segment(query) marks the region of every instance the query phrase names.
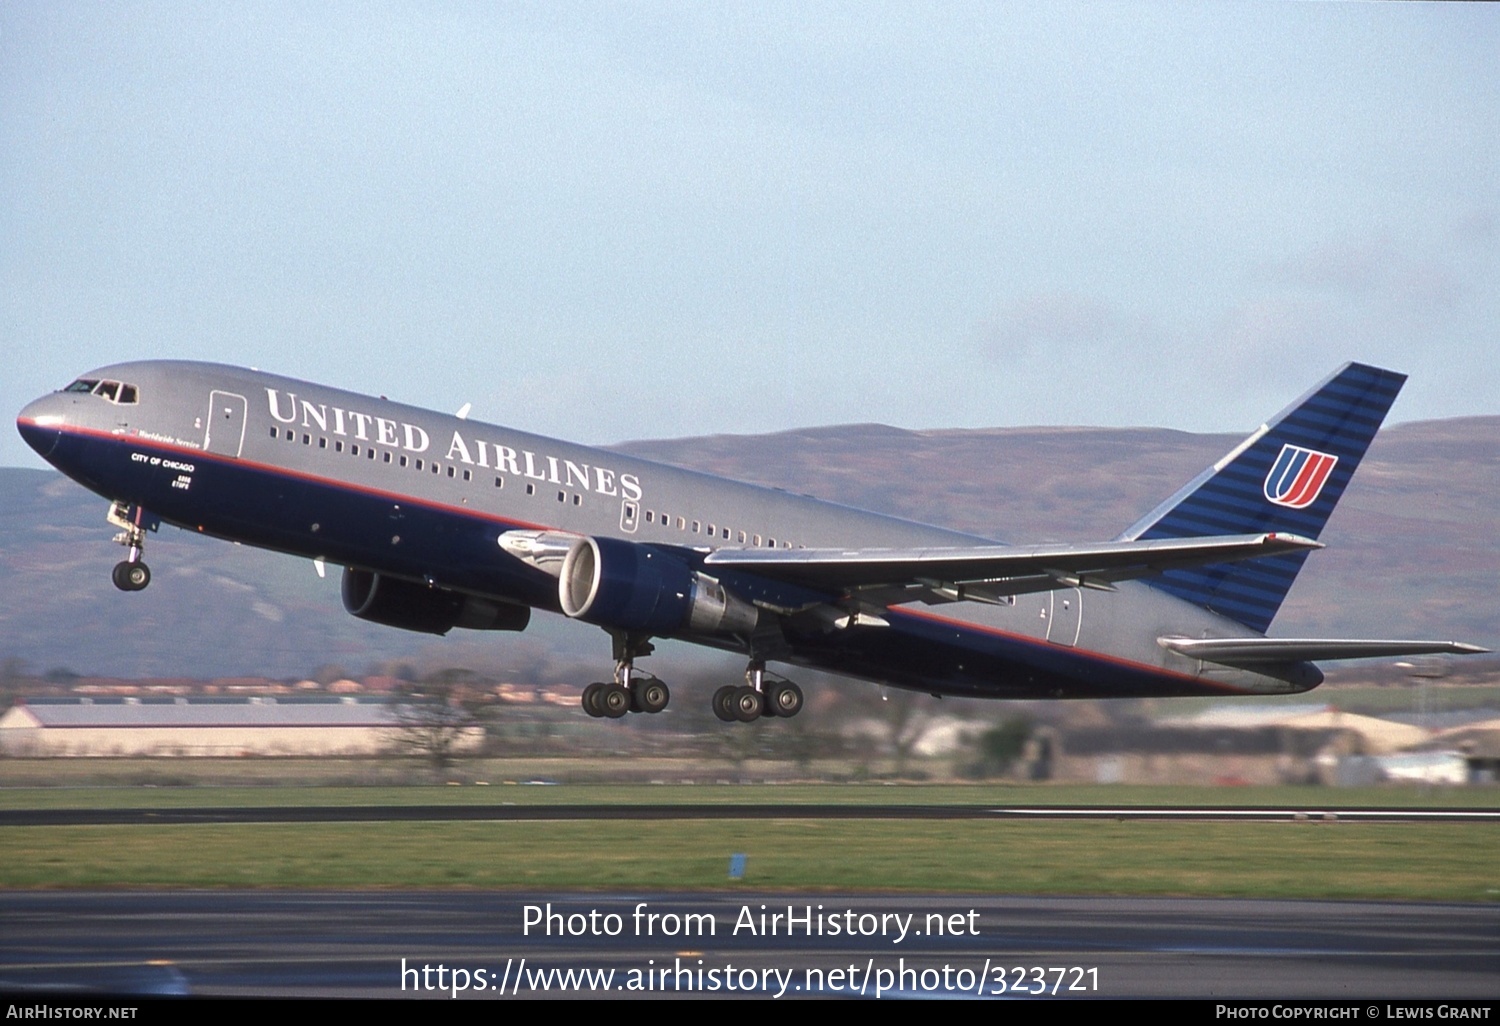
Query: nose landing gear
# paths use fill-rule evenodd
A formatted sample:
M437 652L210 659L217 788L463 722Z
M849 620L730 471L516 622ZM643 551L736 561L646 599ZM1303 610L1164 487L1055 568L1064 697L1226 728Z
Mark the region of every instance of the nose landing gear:
M138 506L117 501L111 506L107 516L108 522L123 529L113 538L114 542L127 547L127 558L114 566L111 577L113 584L122 591L130 592L143 590L151 582L151 571L142 559L144 550L146 532L157 529L160 521Z

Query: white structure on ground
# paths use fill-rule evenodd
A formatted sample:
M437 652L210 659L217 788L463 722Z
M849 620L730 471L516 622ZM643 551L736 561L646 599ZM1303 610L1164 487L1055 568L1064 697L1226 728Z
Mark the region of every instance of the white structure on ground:
M24 757L220 757L251 756L374 755L394 751L403 728L385 703L347 698L251 698L245 699L36 699L19 704L0 717L0 754ZM464 730L455 750L468 752L483 743L483 728L471 727Z

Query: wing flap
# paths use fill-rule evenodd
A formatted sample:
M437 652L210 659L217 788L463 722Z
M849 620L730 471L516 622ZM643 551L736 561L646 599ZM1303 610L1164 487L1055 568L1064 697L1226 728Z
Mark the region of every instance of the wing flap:
M895 549L718 549L704 558L707 566L747 571L789 583L844 593L855 590L889 592L895 601L963 601L1067 587L1110 588L1115 582L1157 574L1168 569L1264 557L1321 548L1320 542L1284 532L1190 538L1118 541L1085 545L990 546Z

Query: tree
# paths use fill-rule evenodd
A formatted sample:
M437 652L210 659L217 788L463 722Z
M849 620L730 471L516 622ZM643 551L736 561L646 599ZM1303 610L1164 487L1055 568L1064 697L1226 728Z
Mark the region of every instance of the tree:
M26 661L18 657L10 656L0 662L0 712L6 711L21 697L23 689L29 680Z
M424 758L438 773L448 769L464 750L481 740L495 707L493 696L475 672L465 669L451 668L436 672L417 682L404 682L392 695L386 706L394 724L393 743L400 752Z
M980 777L1001 776L1007 773L1015 762L1022 756L1032 732L1032 723L1024 715L1004 719L980 735L977 742L978 759L974 769L976 775Z

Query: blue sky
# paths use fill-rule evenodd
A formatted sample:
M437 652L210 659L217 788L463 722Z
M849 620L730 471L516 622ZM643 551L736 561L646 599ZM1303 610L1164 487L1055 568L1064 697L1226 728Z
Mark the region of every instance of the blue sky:
M1394 420L1500 412L1500 6L1407 4L396 4L12 3L0 5L0 405L10 412L91 367L128 358L189 358L244 364L449 410L471 401L477 418L590 442L875 421L916 428L1088 423L1247 431L1347 358L1380 363L1412 374ZM41 466L13 431L0 433L0 465Z

